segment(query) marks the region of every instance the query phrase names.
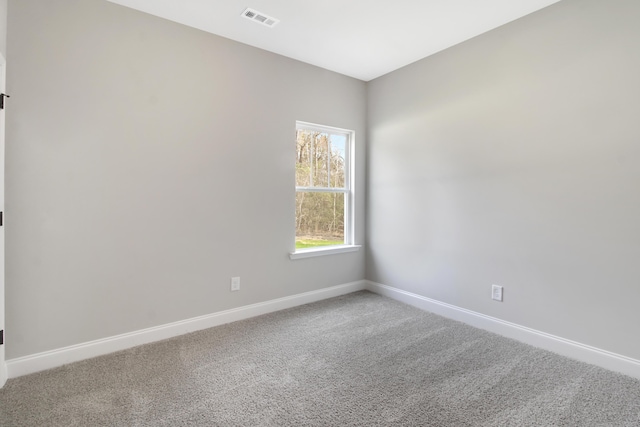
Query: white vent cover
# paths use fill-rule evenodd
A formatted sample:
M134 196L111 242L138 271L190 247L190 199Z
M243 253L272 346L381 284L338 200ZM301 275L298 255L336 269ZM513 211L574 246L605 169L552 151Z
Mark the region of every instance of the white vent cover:
M280 22L279 20L274 18L250 8L248 8L243 11L242 16L250 20L264 25L271 28Z

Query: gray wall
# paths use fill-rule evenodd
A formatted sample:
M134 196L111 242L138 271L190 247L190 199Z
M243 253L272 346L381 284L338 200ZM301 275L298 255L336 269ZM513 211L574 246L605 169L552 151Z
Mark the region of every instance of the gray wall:
M11 0L9 10L8 59L8 89L13 97L7 119L6 212L6 302L7 355L9 359L240 306L364 279L364 252L293 261L288 258L294 239L294 196L295 120L303 120L356 130L357 138L357 243L364 243L365 83L99 0ZM230 277L241 276L242 290L230 293Z
M0 0L0 53L6 60L6 48L7 26L7 0Z
M639 359L640 243L640 49L640 1L565 0L543 10L375 80L369 83L369 110L367 232L367 275L368 279L573 340ZM490 301L490 286L495 283L505 287L504 303Z

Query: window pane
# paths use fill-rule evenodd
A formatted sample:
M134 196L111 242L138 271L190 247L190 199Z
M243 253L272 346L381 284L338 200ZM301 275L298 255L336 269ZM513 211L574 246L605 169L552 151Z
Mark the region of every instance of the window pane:
M330 165L331 173L331 178L330 187L337 188L345 188L345 158L347 138L346 135L340 135L332 134L330 139L331 141L331 161Z
M296 168L296 187L345 188L347 135L301 129L297 132L296 151L297 155Z
M344 210L345 194L340 193L296 192L296 249L308 247L335 245L340 245L344 244Z
M312 186L311 181L311 165L313 137L312 132L301 130L297 130L297 144L296 177L296 186L308 187Z
M329 149L330 151L329 135L325 133L314 132L314 161L312 167L314 172L313 177L313 185L316 187L329 187L330 155Z

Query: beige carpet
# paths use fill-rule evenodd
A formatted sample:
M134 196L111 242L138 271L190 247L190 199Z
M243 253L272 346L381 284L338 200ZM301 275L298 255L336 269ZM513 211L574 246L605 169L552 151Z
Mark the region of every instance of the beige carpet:
M423 426L640 426L640 381L568 359L436 316L365 291L239 322L11 380L0 392L0 426Z

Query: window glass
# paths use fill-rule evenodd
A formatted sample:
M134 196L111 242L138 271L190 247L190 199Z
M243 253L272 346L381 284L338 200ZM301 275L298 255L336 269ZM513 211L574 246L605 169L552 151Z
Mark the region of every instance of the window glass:
M298 123L296 135L296 249L302 249L326 246L351 244L351 199L349 158L352 132L315 125Z

